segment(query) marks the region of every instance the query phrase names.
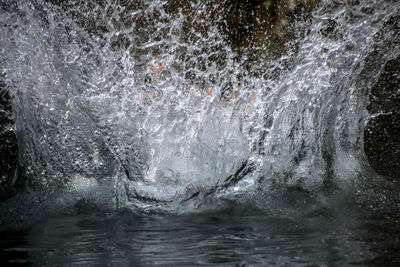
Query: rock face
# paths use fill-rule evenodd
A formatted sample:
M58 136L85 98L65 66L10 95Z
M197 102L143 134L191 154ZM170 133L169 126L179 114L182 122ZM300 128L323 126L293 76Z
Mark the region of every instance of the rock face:
M370 164L377 173L395 178L400 177L400 56L387 62L382 71L378 80L372 88L370 95L369 104L367 108L372 115L365 129L364 136L364 149Z
M11 103L9 94L3 81L0 78L0 201L1 201L7 198L11 195L13 190L11 190L15 181L17 163L18 161L18 148L14 124L12 117Z

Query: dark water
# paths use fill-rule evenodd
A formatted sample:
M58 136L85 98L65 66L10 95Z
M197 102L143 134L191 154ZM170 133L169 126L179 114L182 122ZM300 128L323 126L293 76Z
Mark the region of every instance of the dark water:
M327 198L325 203L316 202L314 198L287 191L282 199L271 199L270 211L255 211L253 207L246 207L231 203L223 210L204 213L180 215L152 214L133 213L129 210L105 210L88 201L82 200L72 207L57 211L33 211L33 216L26 212L25 217L14 217L0 232L0 265L31 266L270 266L342 266L351 265L368 266L395 265L400 263L399 247L400 243L399 214L397 210L387 209L377 203L366 207L356 199L352 201L345 197L341 196Z
M318 264L339 265L362 261L371 257L366 249L362 249L362 242L349 238L349 233L345 231L318 229L321 225L315 227L293 220L276 218L264 215L241 216L236 214L219 213L190 216L138 216L93 214L88 216L80 215L71 215L46 218L32 225L29 229L13 232L2 232L2 260L17 263L33 263L37 265L55 266L86 265L167 266L218 265L223 266L230 265L257 265L261 266L294 264L305 265Z

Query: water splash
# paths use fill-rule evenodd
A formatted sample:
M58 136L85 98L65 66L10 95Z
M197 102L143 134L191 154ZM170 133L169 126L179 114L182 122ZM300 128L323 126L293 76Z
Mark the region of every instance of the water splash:
M307 190L331 189L364 175L366 166L362 143L362 132L367 116L365 109L369 89L377 75L364 76L366 62L377 42L374 36L380 32L384 24L400 8L389 1L365 1L359 3L323 1L309 22L297 27L308 32L296 41L296 47L281 58L265 64L267 56L249 64L245 56L241 57L230 48L218 26L224 19L209 10L217 10L222 5L206 1L194 1L183 8L172 8L167 1L141 1L97 4L69 1L59 6L43 1L20 3L8 1L1 12L1 63L13 96L22 165L31 185L48 194L61 189L91 195L89 188L104 188L103 194L111 196L118 207L130 206L153 210L181 211L225 199L246 200L268 193L271 187L282 185L298 186ZM373 63L377 66L391 55L383 55Z

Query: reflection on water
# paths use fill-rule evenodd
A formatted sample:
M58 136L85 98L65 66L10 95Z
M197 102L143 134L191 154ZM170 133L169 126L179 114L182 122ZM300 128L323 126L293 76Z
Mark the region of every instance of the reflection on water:
M126 266L242 266L293 265L340 266L352 264L371 265L386 263L394 263L396 259L396 245L398 233L395 221L384 217L366 219L358 208L346 206L342 209L316 210L306 217L300 216L291 219L264 214L246 214L244 209L232 209L215 213L177 216L157 215L137 215L130 212L103 212L99 210L86 210L78 209L71 213L46 217L36 221L22 231L0 231L0 259L3 263L40 266L75 266L79 265ZM391 242L387 232L393 231Z

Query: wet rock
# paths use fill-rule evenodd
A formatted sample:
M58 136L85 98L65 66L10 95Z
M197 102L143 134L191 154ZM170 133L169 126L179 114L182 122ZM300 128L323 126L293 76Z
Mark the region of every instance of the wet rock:
M3 81L0 76L0 202L11 196L13 192L12 188L14 184L16 175L16 171L18 159L18 148L16 135L14 127L14 122L12 117L11 102L10 96Z
M225 21L221 28L228 38L228 40L235 50L248 55L252 55L258 51L257 56L261 53L267 53L269 58L275 58L281 55L285 52L285 47L289 41L293 40L299 29L295 29L297 24L302 23L317 6L319 0L248 0L244 1L232 0L227 0L223 14Z
M400 178L400 55L396 58L388 61L385 65L377 81L371 89L369 104L367 108L371 115L364 132L364 146L365 152L370 164L378 174L396 178Z

